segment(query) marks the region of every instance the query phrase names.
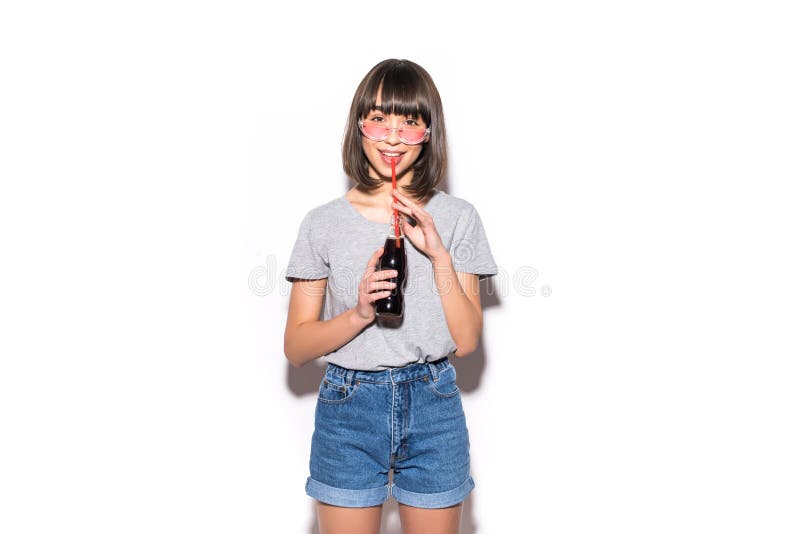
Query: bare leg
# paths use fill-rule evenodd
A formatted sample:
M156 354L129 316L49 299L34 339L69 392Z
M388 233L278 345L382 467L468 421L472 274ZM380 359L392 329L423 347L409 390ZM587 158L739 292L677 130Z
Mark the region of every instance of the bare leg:
M451 507L438 509L430 509L418 508L405 505L399 503L399 513L403 530L403 534L458 534L461 520L462 503Z
M320 534L379 534L381 522L382 505L371 507L359 508L337 507L317 501L317 516L320 530Z

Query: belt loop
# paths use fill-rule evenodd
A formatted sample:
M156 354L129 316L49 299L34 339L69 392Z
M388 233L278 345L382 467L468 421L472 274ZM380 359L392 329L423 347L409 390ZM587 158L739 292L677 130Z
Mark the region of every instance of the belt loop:
M435 364L429 362L428 365L429 370L433 381L436 382L438 381L438 371Z
M355 372L354 370L348 370L345 374L345 385L348 387L352 385L353 379Z

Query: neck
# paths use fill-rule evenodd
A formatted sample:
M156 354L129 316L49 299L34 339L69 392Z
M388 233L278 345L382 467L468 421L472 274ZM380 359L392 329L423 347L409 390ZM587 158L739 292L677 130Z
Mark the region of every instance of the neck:
M391 199L392 189L392 183L391 178L385 178L376 176L370 173L370 177L380 179L382 183L380 187L369 191L358 186L358 190L366 195L375 198L382 198ZM411 183L413 175L409 171L403 175L397 177L397 187L399 192L409 197L414 198L414 197L407 188Z

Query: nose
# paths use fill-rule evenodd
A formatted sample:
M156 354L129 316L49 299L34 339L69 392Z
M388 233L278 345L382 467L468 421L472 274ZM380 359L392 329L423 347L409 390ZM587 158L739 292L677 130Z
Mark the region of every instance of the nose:
M388 128L387 137L385 140L388 144L394 145L401 144L402 142L399 137L398 128Z

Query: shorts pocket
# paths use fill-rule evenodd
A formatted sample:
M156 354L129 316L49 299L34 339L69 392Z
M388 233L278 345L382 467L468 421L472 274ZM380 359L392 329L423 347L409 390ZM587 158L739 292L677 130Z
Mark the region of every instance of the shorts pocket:
M451 364L448 368L438 374L438 380L429 379L429 388L437 397L448 398L457 395L460 391L456 382L456 370Z
M324 378L321 383L319 388L318 399L321 402L332 404L338 404L349 400L354 395L360 384L358 381L348 386L347 385L335 384Z

